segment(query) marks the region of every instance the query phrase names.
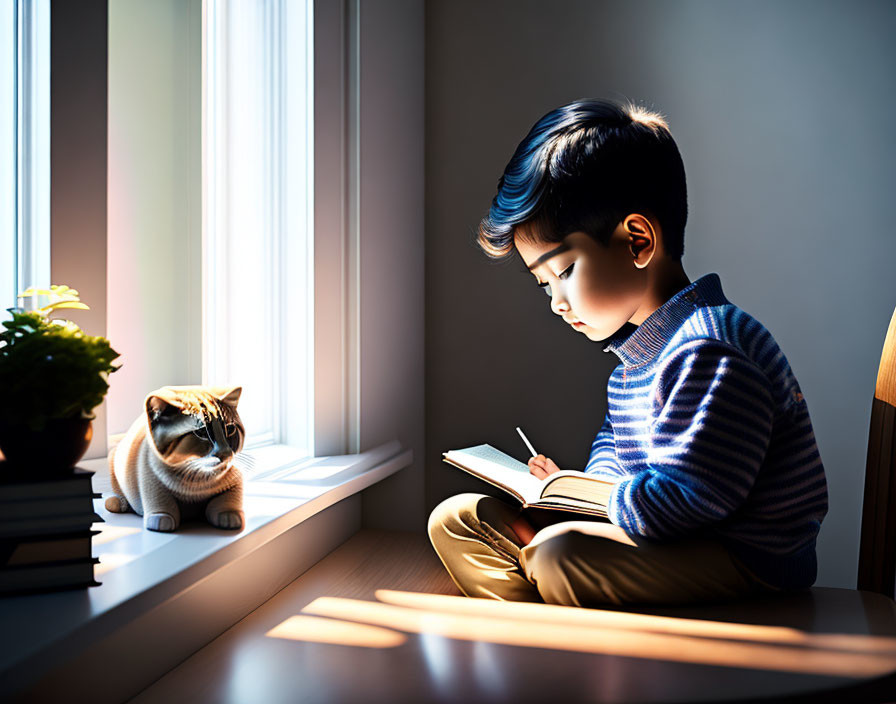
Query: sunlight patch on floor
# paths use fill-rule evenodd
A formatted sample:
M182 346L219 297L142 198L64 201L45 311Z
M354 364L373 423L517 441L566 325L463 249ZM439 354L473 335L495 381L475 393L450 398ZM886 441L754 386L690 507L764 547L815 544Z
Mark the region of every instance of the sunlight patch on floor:
M636 613L522 602L512 602L380 589L375 592L376 599L385 603L416 608L426 608L459 614L491 616L512 619L525 619L557 624L645 631L681 635L745 641L755 641L867 653L879 653L896 657L896 638L879 636L827 633L812 633L787 627L682 618Z
M858 678L882 675L896 670L896 638L833 633L817 634L784 627L743 624L541 604L503 601L378 589L375 601L322 596L268 632L268 636L372 647L394 647L406 641L405 633L467 641L708 665Z
M404 643L407 638L405 634L391 629L357 623L303 615L294 615L267 632L266 636L285 639L356 646L382 648L395 647Z

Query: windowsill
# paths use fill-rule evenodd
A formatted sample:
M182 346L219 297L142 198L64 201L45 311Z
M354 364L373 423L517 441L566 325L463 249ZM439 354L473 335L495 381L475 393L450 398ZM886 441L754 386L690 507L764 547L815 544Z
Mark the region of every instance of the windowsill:
M0 681L5 680L21 663L39 655L47 670L69 649L60 646L77 634L101 638L175 596L226 565L236 561L318 513L411 464L413 451L403 448L396 440L360 454L296 460L285 446L271 446L251 450L257 464L244 484L245 528L238 532L221 530L199 521L185 521L173 534L143 530L142 518L134 513L118 514L108 512L102 504L111 491L106 459L85 461L78 465L94 471L94 491L103 493L103 498L94 500L95 511L106 521L92 526L101 531L93 540L93 555L100 558L94 572L101 586L78 590L0 598L0 620L4 625L4 637L0 650Z

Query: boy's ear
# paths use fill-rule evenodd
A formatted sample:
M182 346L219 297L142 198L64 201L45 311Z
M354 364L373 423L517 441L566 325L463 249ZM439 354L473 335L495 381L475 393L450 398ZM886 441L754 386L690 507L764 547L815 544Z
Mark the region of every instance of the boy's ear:
M623 225L630 238L629 248L634 258L634 263L637 268L645 268L653 258L657 247L657 238L655 229L647 218L639 214L634 214L625 219Z

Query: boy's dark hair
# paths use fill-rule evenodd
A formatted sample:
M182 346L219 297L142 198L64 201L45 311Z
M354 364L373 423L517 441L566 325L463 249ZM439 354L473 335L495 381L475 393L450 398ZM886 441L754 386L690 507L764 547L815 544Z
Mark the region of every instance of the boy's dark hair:
M653 215L660 223L665 252L670 258L681 259L684 249L684 232L687 216L687 197L684 167L676 144L662 116L630 103L624 105L608 100L578 100L551 111L539 120L519 145L498 182L498 190L487 216L480 222L477 243L493 259L503 258L512 253L514 228L524 223L526 236L544 242L559 242L571 232L583 231L606 247L616 224L631 213Z

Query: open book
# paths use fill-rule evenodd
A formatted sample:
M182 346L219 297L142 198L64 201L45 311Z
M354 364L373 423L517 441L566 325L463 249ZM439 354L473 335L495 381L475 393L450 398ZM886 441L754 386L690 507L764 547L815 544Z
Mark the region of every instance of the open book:
M529 473L528 466L488 444L484 444L462 449L454 450L443 453L443 460L505 491L514 497L525 507L556 509L606 517L606 508L614 483L577 471L563 470L552 474L542 480Z

